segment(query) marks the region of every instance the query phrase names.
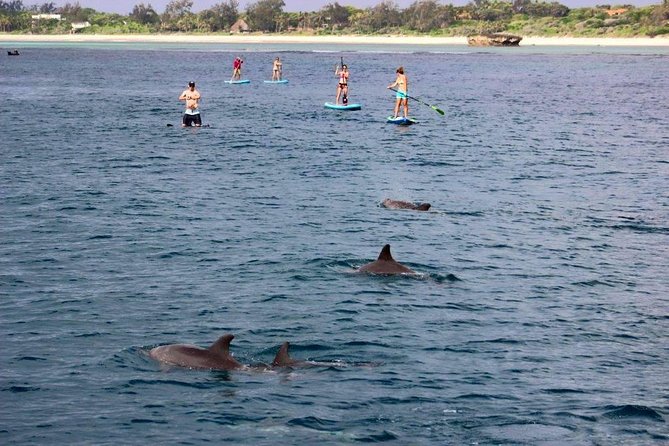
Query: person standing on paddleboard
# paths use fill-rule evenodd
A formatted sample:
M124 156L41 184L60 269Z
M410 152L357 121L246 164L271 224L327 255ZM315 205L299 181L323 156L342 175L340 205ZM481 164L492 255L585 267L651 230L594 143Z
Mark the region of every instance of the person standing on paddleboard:
M336 67L335 74L339 79L335 104L339 105L339 100L341 96L343 105L347 105L348 101L347 94L348 96L348 87L349 71L347 65L344 64L340 67Z
M272 81L277 81L281 80L282 72L282 63L279 57L276 57L273 64L273 70Z
M394 110L394 114L393 118L397 118L399 115L399 111L401 104L403 107L404 118L408 118L408 81L407 77L404 73L404 70L402 66L399 66L396 71L397 76L395 82L387 87L389 90L396 86L396 101Z
M180 95L179 100L186 101L186 109L183 116L182 127L194 126L199 127L202 125L199 107L199 101L201 97L200 93L195 88L195 82L191 81L188 84L188 88Z
M240 80L241 78L241 70L243 62L244 61L240 57L236 57L233 63L233 69L232 80Z

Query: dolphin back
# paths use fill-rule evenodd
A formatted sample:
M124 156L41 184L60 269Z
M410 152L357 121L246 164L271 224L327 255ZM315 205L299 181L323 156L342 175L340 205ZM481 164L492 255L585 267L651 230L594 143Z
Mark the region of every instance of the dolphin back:
M300 362L292 359L289 355L289 349L290 345L289 342L284 342L279 349L272 363L272 366L277 367L283 367L294 366Z
M391 209L404 209L422 211L428 211L432 205L429 203L420 203L416 204L411 202L399 200L393 200L386 197L381 204L383 207Z
M230 356L229 351L230 342L234 339L234 335L230 334L226 334L222 336L210 346L208 350L213 353L222 356L226 357Z
M376 261L367 264L360 267L357 271L375 274L415 274L415 272L409 268L395 261L392 256L390 250L390 245L386 244L382 249Z
M240 363L231 356L229 352L229 346L234 336L230 334L226 334L220 338L207 349L204 349L193 345L179 344L165 345L154 348L149 352L149 356L160 362L176 366L199 369L226 370L238 369L244 367Z

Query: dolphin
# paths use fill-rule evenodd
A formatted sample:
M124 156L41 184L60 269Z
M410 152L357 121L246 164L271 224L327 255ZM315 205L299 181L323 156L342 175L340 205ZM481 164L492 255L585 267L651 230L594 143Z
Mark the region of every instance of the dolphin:
M221 337L208 348L204 349L193 345L183 344L173 344L156 347L150 350L149 356L157 361L170 365L195 369L222 370L246 370L251 369L266 370L267 366L246 366L235 360L229 352L229 346L235 335L226 334ZM293 367L307 364L305 362L292 359L289 355L289 342L283 342L270 366L275 367Z
M381 204L381 206L391 209L405 209L421 211L428 211L432 205L429 203L419 203L417 204L405 201L397 200L393 200L389 198L385 198Z
M193 345L181 344L175 344L156 347L150 350L149 356L157 361L171 365L196 369L227 370L243 369L245 366L235 360L229 352L230 342L234 339L234 335L230 334L226 334L221 337L208 348L204 349Z
M274 367L292 367L307 364L303 361L293 360L289 355L289 349L290 345L289 342L284 342L279 349L276 355L274 360L271 365Z
M384 275L401 274L416 274L413 270L395 261L390 252L390 245L386 244L383 248L376 261L364 265L359 268L358 271L367 273Z

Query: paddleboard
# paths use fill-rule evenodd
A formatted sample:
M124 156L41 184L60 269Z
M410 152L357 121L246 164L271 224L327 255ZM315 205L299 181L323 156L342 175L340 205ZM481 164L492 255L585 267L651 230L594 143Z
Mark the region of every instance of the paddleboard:
M386 122L399 125L410 125L419 123L414 119L412 118L399 117L395 118L392 117L388 117Z
M200 126L188 126L184 127L180 124L176 125L169 123L165 126L169 127L173 127L190 128L208 128L213 127L209 124L204 124Z
M352 104L342 105L334 104L327 102L323 105L327 108L336 110L349 111L361 110L361 104Z
M280 80L265 80L264 83L273 84L283 84L288 83L288 80L284 79Z
M225 83L234 84L246 84L250 83L250 80L246 79L241 79L243 80L230 80L224 81Z

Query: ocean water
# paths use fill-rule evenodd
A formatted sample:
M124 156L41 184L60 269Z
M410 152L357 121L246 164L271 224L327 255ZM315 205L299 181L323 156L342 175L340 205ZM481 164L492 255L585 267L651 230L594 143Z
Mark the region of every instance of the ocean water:
M316 444L647 445L669 443L669 53L666 48L525 48L482 51L466 48L258 46L188 45L31 45L20 46L21 57L1 57L0 235L0 444ZM183 342L206 346L225 333L235 333L231 351L243 364L269 363L283 340L291 341L293 357L323 364L290 370L213 372L160 367L145 352L156 345ZM384 123L395 101L387 89L399 64L407 69L411 94L446 111L444 117L414 100L409 105L418 125L403 128ZM373 277L352 272L375 257L388 242L396 259L421 273L419 277ZM364 105L360 112L336 112L322 107L335 96L334 66L342 56L351 69L350 100ZM189 80L197 81L205 129L180 129L182 104L176 99ZM432 203L428 213L382 209L378 205L385 197ZM245 56L246 86L227 85L234 55ZM282 56L287 85L267 85L274 56Z

